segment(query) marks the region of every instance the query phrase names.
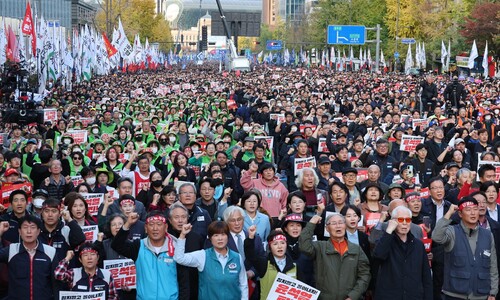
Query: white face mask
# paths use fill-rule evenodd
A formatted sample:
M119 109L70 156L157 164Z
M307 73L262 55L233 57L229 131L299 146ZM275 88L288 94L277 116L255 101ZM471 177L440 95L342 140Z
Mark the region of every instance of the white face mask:
M491 120L491 116L487 115L489 116L485 116L485 120Z
M155 154L158 152L158 148L156 147L151 147L151 149L154 155Z
M45 200L42 198L35 198L32 203L35 208L40 208L38 209L42 208L42 206Z
M83 151L79 148L74 148L72 151L72 152L77 153L77 152L80 153Z
M191 148L193 152L195 152L199 150L199 148L197 147L193 147Z
M249 126L245 126L244 125L243 130L247 132L250 131L251 127Z
M65 139L64 138L63 143L67 145L71 144L71 140L69 139Z
M92 186L93 185L96 183L96 177L88 177L90 178L86 178L86 183Z
M169 139L170 142L175 142L176 141L176 137L174 137L170 136Z
M99 130L97 129L93 129L92 132L94 134L98 134L99 132Z

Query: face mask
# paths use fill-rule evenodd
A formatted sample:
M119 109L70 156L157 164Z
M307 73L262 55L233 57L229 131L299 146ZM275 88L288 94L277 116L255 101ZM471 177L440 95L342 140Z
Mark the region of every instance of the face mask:
M251 127L249 126L245 126L244 125L243 130L247 132L250 131Z
M69 139L65 139L64 138L63 143L67 145L71 144L71 140Z
M74 148L72 151L72 152L77 153L77 152L80 153L83 151L79 148Z
M487 115L489 116L485 116L485 120L487 121L491 120L491 116Z
M137 136L136 139L136 141L142 141L142 136Z
M167 145L167 140L166 139L163 139L159 140L159 143L164 146L165 145Z
M156 147L151 147L151 149L154 155L155 154L158 152L158 148Z
M162 185L162 180L155 180L151 182L152 186L155 187L161 187Z
M43 207L42 206L45 200L42 198L36 198L34 199L33 200L33 205L34 207L39 209Z
M223 180L219 178L215 179L212 179L212 181L213 185L218 186L222 184L223 184Z
M169 141L171 142L175 142L176 141L176 137L171 137L173 136L169 137Z
M94 129L93 131L92 129L92 133L96 135L100 132L99 131L98 129Z
M297 131L297 127L293 126L292 125L290 132L292 132L292 133Z
M193 152L195 152L199 150L199 148L197 147L193 147L191 148Z
M96 177L88 177L90 178L86 178L86 183L92 186L93 185L96 183Z

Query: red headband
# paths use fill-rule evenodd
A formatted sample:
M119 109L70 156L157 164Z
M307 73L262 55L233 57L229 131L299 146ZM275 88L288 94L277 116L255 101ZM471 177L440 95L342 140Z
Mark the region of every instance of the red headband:
M274 236L272 240L269 242L278 241L285 241L285 242L287 241L286 236L282 234L277 234L279 235Z
M160 215L154 215L156 216L152 216L146 219L146 224L147 224L154 221L159 221L165 224L166 224L166 218Z
M81 256L86 253L94 253L98 255L98 252L94 249L87 247L88 248L84 248L81 250L79 255Z
M120 206L122 206L126 204L128 204L135 205L135 201L130 199L125 199L120 201Z
M409 202L413 200L420 200L420 196L418 195L413 195L406 197L406 202Z
M471 201L466 201L468 202L465 202L461 204L460 203L459 210L460 211L461 211L466 207L470 207L477 206L477 204Z

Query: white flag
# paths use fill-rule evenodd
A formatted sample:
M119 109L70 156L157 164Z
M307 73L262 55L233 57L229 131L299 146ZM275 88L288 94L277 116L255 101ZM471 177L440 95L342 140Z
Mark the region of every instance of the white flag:
M405 63L405 72L408 76L410 70L413 66L413 61L411 48L411 44L408 45L408 50Z
M3 65L6 61L6 53L7 39L5 29L5 19L4 17L1 25L0 23L0 65Z
M415 60L416 68L420 68L421 64L420 58L421 56L421 48L420 43L417 43L416 47Z
M425 44L423 41L421 50L420 54L421 54L420 62L421 60L422 68L425 69L426 69L426 57Z
M473 69L474 67L474 61L478 56L478 52L475 40L474 39L473 44L468 61L468 67L469 69Z
M384 56L382 49L380 51L380 63L382 63L384 69L386 66L386 64Z
M484 69L483 74L486 79L488 76L488 43L486 40L486 44L484 53L483 57L482 66Z
M447 68L446 70L445 67L446 58L448 55L448 53L445 46L443 41L442 40L441 51L441 60L443 72L445 69L447 72Z
M449 71L449 67L451 54L451 42L449 39L448 49L447 51L448 55L446 61L446 70Z

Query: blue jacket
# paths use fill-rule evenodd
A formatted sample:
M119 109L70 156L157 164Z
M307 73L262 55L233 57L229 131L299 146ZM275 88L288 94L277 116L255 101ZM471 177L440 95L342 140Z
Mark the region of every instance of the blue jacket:
M148 238L140 240L128 241L128 231L121 228L113 240L111 246L118 253L135 261L137 281L137 299L142 300L160 300L178 299L179 292L179 284L186 284L188 281L187 272L183 272L178 275L176 263L173 258L174 253L172 236L169 234L161 249L159 254L156 254L154 248L151 246Z
M9 281L9 294L8 299L31 300L48 300L54 298L53 291L54 282L53 277L54 271L57 265L56 254L56 249L52 247L39 242L33 259L31 259L22 243L15 243L11 244L7 247L0 249L0 262L8 263Z

